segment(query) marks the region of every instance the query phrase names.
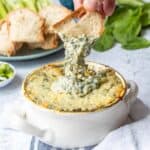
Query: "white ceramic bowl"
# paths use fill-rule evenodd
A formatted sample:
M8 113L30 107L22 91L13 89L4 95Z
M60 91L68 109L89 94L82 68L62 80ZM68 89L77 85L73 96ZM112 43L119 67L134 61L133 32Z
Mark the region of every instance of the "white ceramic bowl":
M0 64L3 63L3 64L7 64L13 69L14 73L12 77L3 81L0 82L0 88L3 87L4 87L10 83L12 82L15 77L16 73L16 70L14 66L6 62L1 62L0 60Z
M15 117L14 121L16 125L16 129L18 129L24 132L35 136L40 138L44 142L53 146L63 148L72 148L89 146L94 145L100 142L108 133L124 124L127 118L131 108L136 99L138 91L138 88L135 82L129 81L125 82L123 78L120 74L116 72L116 73L122 80L126 86L127 89L125 95L115 104L110 107L95 111L96 112L78 112L80 113L75 112L69 113L59 112L41 107L34 103L29 99L25 99L25 104L24 109L17 110L19 109L14 109L14 113L12 113ZM103 64L98 66L105 67Z

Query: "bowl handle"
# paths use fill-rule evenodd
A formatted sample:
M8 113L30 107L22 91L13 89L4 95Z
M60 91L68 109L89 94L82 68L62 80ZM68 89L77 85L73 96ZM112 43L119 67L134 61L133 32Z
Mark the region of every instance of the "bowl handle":
M53 144L54 138L54 133L51 128L44 130L43 130L35 126L28 122L26 112L25 110L16 108L15 107L13 108L9 111L9 117L11 118L10 123L8 126L13 129L18 130L31 135L34 136L38 137L39 138L43 141L50 144Z
M138 88L137 84L133 81L129 81L131 80L127 81L127 93L124 98L124 100L127 104L129 108L130 111L131 106L135 103L138 93Z

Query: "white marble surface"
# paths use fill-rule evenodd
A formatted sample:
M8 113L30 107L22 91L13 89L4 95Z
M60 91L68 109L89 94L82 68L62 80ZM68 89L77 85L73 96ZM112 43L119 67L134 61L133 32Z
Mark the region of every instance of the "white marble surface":
M146 105L150 107L150 99L149 101L150 93L150 48L142 50L132 51L126 51L121 49L119 45L118 44L115 48L109 51L102 53L101 53L94 51L92 51L91 55L86 59L91 60L100 63L107 64L116 69L127 79L136 81L139 87L139 97ZM24 99L22 98L21 89L21 85L23 80L28 73L34 69L43 65L47 63L56 61L61 60L64 58L64 52L63 50L60 52L58 52L54 54L41 59L31 60L33 61L15 62L10 62L16 67L17 71L17 75L14 81L9 85L3 88L0 88L0 110L2 110L2 107L4 103L10 103L16 100L22 101L20 100Z

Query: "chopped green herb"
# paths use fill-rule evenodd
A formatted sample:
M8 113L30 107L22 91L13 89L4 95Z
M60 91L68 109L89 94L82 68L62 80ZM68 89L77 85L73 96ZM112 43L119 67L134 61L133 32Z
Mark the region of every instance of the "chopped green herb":
M0 77L3 78L9 79L10 78L14 75L14 72L12 68L7 64L0 64Z

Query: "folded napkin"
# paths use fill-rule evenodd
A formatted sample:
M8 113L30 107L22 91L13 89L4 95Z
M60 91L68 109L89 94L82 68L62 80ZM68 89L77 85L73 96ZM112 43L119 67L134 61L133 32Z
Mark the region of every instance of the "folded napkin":
M98 146L93 149L96 150L111 150L113 147L113 150L149 150L150 148L150 116L142 120L129 125L127 125L123 127L118 129L119 130L114 131L107 136Z
M112 150L110 149L117 150L149 150L150 148L150 141L149 143L150 135L150 119L149 112L150 114L149 108L148 108L139 100L138 99L131 110L130 119L134 123L130 123L116 130L111 132L101 143L96 146L92 146L84 148L80 148L79 150ZM36 138L18 131L7 129L5 127L8 123L6 116L7 115L0 115L0 150L52 150L61 150L61 148L55 148L51 146L49 146L41 142ZM3 114L5 114L5 110L4 109ZM7 110L9 106L7 105ZM78 148L75 149L78 150Z

